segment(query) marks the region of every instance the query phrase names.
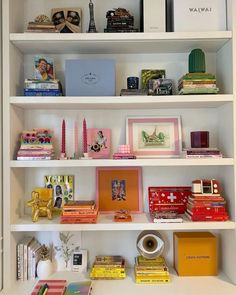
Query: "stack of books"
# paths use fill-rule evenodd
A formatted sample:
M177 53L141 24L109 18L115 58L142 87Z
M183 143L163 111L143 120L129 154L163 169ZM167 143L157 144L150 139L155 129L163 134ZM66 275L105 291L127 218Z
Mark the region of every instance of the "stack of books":
M135 264L134 268L135 274L135 282L138 283L156 284L163 283L169 283L170 281L170 275L165 260L162 256L156 257L158 258L150 259L145 258L142 256L137 256L135 259Z
M216 80L215 75L208 73L187 73L179 79L178 84L178 88L179 94L216 94L219 92L219 88L216 85Z
M187 210L186 214L188 218L192 221L226 221L230 218L229 217L225 208L226 204L224 197L220 196L195 196L191 197L190 196L187 206Z
M55 79L53 80L47 80L29 79L25 79L24 94L26 96L62 96L62 87L60 81Z
M23 131L21 135L20 144L20 148L17 153L17 160L52 160L54 157L54 151L52 143L52 131L48 129L42 129L38 128L40 129L35 129L28 131Z
M134 18L126 9L122 8L118 8L118 9L108 11L106 14L107 22L107 28L104 29L104 32L138 32L138 28L134 28Z
M118 255L114 256L96 256L96 258L91 271L90 274L90 278L93 279L123 279L126 277L125 264L125 259L121 256Z
M63 224L67 224L88 223L96 223L97 221L98 209L94 201L82 201L77 200L73 201L68 201L63 207L61 217L61 221L59 221Z
M113 154L113 159L136 159L136 156L132 153L130 151L130 145L119 145L118 150L118 152Z
M200 184L198 179L193 182L193 188L195 187L194 191L192 192L192 196L188 199L187 208L186 214L189 219L193 221L228 221L229 217L226 210L226 202L223 196L221 196L219 189L219 182L214 180L202 180L203 191L196 191L201 186L201 182Z
M26 32L30 32L35 33L35 32L42 33L59 33L59 32L56 28L53 22L38 22L34 21L36 22L29 22L27 28Z
M218 148L189 148L185 150L184 149L184 154L185 158L222 158L223 156L221 152Z
M32 237L24 237L17 245L17 275L17 279L21 281L31 280L36 278L36 266L39 260L39 256L42 245L34 238Z

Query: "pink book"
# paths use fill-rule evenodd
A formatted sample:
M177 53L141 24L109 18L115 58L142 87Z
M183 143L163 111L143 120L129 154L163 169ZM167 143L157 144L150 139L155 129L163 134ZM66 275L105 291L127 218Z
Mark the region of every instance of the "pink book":
M87 136L88 156L96 159L99 158L110 158L111 146L111 130L108 128L88 128L87 131Z
M49 285L48 286L48 289L46 294L51 295L63 295L65 292L67 284L67 281L65 280L39 280L35 286L31 294L32 295L37 295L40 288L42 286L45 284Z

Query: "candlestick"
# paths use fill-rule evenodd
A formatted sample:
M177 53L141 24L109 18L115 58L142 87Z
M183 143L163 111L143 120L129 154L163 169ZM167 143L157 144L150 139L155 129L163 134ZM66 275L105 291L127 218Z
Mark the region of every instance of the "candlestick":
M87 153L87 126L85 118L83 121L83 153Z
M66 130L65 121L63 118L62 125L62 134L61 149L61 153L65 155L66 153L66 136L65 138L66 134Z
M78 124L76 120L74 123L74 157L75 159L78 158L79 154L78 137Z

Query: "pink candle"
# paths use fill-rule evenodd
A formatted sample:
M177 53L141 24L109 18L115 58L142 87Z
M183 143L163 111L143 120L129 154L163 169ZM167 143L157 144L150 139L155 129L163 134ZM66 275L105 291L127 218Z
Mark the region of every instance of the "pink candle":
M74 156L76 159L79 155L78 139L78 125L77 121L75 121L74 126Z
M61 153L65 154L66 152L66 140L65 135L66 137L66 130L65 121L63 118L62 125L62 134L61 149Z
M85 118L83 121L83 152L86 153L87 153L87 126Z

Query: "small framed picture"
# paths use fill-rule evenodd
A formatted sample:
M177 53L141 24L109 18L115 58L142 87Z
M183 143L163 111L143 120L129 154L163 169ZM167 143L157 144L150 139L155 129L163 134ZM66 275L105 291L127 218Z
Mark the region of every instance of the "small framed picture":
M131 150L136 156L141 158L150 157L179 157L182 150L181 129L180 116L168 117L160 116L162 117L128 117L126 124L126 140L129 145Z
M149 87L149 80L154 79L156 79L165 78L166 74L165 70L163 69L143 69L141 72L141 88L144 89L148 89Z
M96 169L96 193L97 205L100 213L113 213L119 210L127 210L131 213L142 213L142 175L140 167L111 168L102 167Z
M34 59L34 78L40 80L51 80L55 79L54 65L54 61L53 58L49 57L41 56L35 56Z
M81 9L79 8L54 8L51 13L52 15L52 21L60 33L81 33Z
M94 158L108 158L110 157L111 145L111 130L108 128L88 128L87 131L88 156Z

